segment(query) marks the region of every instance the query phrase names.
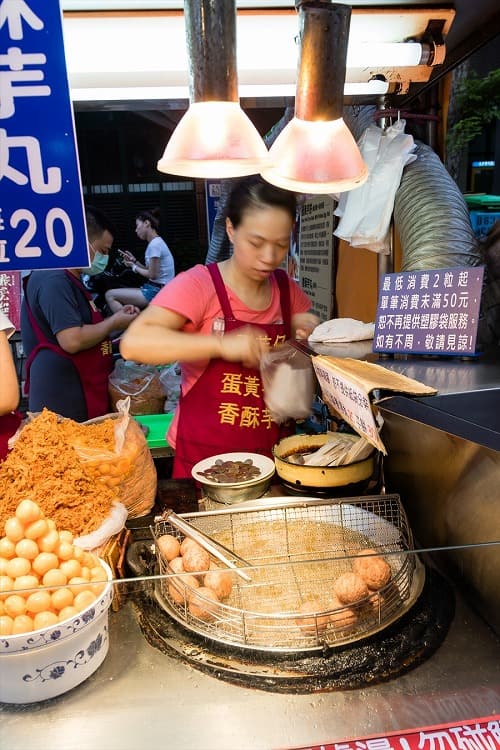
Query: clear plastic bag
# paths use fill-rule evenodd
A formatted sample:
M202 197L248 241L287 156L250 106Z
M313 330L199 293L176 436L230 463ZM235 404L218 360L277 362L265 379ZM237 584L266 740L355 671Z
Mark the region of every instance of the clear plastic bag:
M108 380L109 386L109 392L112 408L115 409L118 401L130 396L130 415L142 415L162 413L164 409L165 393L160 378L160 372L156 367L143 365L130 361L118 359Z
M280 424L290 419L298 420L307 418L311 413L316 381L313 367L309 357L290 344L287 343L279 347L275 347L265 354L261 360L260 369L264 392L264 400L272 418L276 423Z

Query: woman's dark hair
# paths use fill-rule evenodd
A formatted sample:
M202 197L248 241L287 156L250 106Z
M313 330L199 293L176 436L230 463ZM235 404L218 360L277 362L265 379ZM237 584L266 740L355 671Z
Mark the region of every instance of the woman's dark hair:
M150 210L142 211L136 215L136 220L145 221L149 221L153 229L158 231L160 226L160 222L161 212L159 208L154 208Z
M241 222L245 211L269 207L281 208L289 213L292 221L295 221L296 211L296 193L273 186L258 175L253 175L237 183L229 195L226 214L235 229Z

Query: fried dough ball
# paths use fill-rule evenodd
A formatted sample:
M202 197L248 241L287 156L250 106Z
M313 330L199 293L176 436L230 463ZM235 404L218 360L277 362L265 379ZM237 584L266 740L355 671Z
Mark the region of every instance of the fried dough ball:
M336 630L343 630L351 628L356 624L357 618L357 614L355 610L349 607L344 606L340 600L336 595L333 595L329 607L332 611L329 617L330 621Z
M184 572L184 565L183 558L179 556L180 557L176 557L169 561L169 566L175 574L176 573L180 573Z
M353 604L367 597L369 593L367 584L357 573L348 572L340 575L335 581L333 585L335 595L338 597L342 604Z
M214 590L219 600L223 600L230 596L232 589L232 579L231 575L228 571L215 568L212 569L213 564L211 564L209 572L204 577L204 586Z
M328 624L330 619L328 615L317 615L317 613L324 611L324 607L318 599L312 598L304 601L297 610L307 616L301 617L295 617L295 623L305 635L309 634L313 635L325 630Z
M199 587L199 581L194 575L183 575L176 579L170 579L168 586L168 592L173 601L182 606L188 598L191 592L190 589L194 589Z
M219 602L217 595L214 590L204 586L202 586L190 595L188 605L190 613L194 616L205 621L209 621L213 619Z
M172 535L167 534L160 536L157 540L157 544L161 554L168 562L180 555L180 544L177 538Z
M182 554L184 569L189 572L194 573L205 571L208 571L210 564L210 558L209 553L198 544L191 540L191 544L186 546L185 550Z
M385 602L384 595L376 591L371 593L368 599L368 606L370 607L371 613L380 619L381 615Z
M197 546L197 543L192 539L188 537L185 537L182 542L180 546L180 555L184 555L187 550L191 545L196 544Z
M353 561L352 567L354 572L360 576L371 590L377 590L382 588L390 581L392 573L389 564L381 557L375 554L375 550L363 550Z

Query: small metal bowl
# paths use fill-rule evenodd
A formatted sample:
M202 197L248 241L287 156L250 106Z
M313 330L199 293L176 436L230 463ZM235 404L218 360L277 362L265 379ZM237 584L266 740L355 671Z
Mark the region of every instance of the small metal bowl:
M219 503L230 504L261 497L268 489L275 472L275 465L272 459L262 455L253 453L238 452L232 453L219 454L200 461L192 468L192 476L200 485L205 496ZM233 483L214 482L199 474L213 465L217 460L226 461L243 461L251 459L253 464L260 469L261 473L258 477L245 481Z

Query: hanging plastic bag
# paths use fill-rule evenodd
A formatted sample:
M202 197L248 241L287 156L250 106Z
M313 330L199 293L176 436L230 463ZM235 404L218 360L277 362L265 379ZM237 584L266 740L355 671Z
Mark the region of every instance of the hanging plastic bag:
M276 423L280 424L290 419L298 420L307 418L311 413L316 381L314 371L309 357L290 344L286 343L268 351L261 359L260 370L263 386L264 400L272 418Z
M394 206L395 195L400 183L404 167L417 158L412 152L415 148L413 137L405 133L405 120L399 120L384 131L376 125L370 125L361 137L358 144L369 169L369 179L359 188L341 194L335 214L341 218L334 234L354 247L362 247L385 255L390 252L389 228Z

